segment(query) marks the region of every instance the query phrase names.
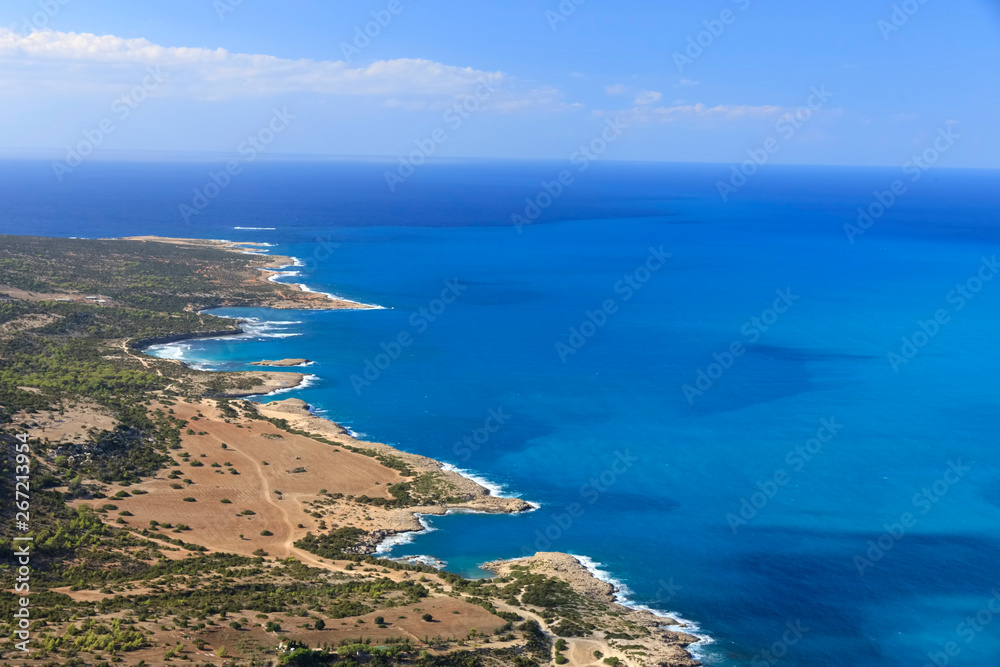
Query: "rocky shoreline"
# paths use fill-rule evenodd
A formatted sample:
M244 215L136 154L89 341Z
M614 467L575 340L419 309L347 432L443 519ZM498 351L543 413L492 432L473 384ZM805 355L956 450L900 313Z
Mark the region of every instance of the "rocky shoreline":
M434 459L406 452L385 444L360 440L353 437L347 429L334 421L313 415L309 410L309 405L300 399L291 398L259 405L258 410L266 417L286 420L291 428L319 436L325 439L351 446L370 450L400 459L419 473L432 473L438 475L455 496L464 497L462 502L420 507L418 515L442 515L450 511L459 510L489 513L517 513L535 509L531 504L518 498L506 498L493 495L489 489L455 471L446 469L445 465ZM396 533L423 530L413 511L408 509L413 521L408 521L397 530L390 530L379 542Z
M425 530L418 516L438 516L454 511L489 513L521 513L537 508L522 499L495 496L488 488L433 459L399 450L386 444L357 440L343 425L311 414L308 403L299 399L286 399L257 405L259 412L266 418L285 420L291 429L338 444L371 451L400 460L419 474L431 474L438 477L450 496L462 500L431 506L412 507L381 512L376 525L367 527L366 534L357 546L357 553L374 554L385 540L397 535ZM539 553L532 557L508 561L493 561L482 566L502 576L509 574L512 567L525 567L566 581L574 591L611 611L611 616L647 630L649 634L631 639L628 644L621 644L597 630L594 641L620 657L643 664L656 664L671 667L695 667L701 664L686 648L700 641L698 637L675 629L685 625L674 619L658 616L648 611L633 609L619 604L614 586L599 579L575 557L560 553ZM302 383L307 376L299 373L251 371L245 374L263 378L270 382L250 390L226 395L233 398L267 394L279 389L290 389ZM302 294L313 295L327 302L327 309L371 307L303 290ZM258 366L290 367L310 363L305 359L286 359L277 361L261 361L250 365ZM261 273L274 273L276 268L292 264L292 258L268 257L272 261ZM303 308L302 301L263 302L259 307ZM169 341L142 342L143 346L163 342L174 342L208 335L171 337ZM184 240L147 239L184 244ZM241 334L241 330L221 333L225 336ZM312 302L306 308L317 307Z
M626 654L640 652L653 664L681 667L695 667L702 664L692 656L687 648L702 641L697 637L676 628L687 627L684 623L669 617L659 616L649 611L631 608L620 604L615 586L599 579L574 555L556 552L541 552L527 558L494 561L483 564L483 568L494 572L499 576L507 576L516 568L528 568L533 572L558 578L567 582L574 591L610 609L621 619L646 629L649 634L644 637L634 637L620 644L610 637L604 637L610 646L619 648Z
M281 360L264 360L250 363L251 366L278 367L302 367L314 363L307 359L285 359Z

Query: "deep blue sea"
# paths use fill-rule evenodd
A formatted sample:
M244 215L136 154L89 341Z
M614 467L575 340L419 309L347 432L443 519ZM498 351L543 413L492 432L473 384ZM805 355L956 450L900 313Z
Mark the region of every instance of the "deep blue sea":
M46 163L0 163L0 231L87 238L150 234L265 242L305 264L284 280L386 307L376 311L307 312L231 309L220 314L258 319L243 340L202 341L165 351L217 369L245 369L250 361L290 357L315 359L313 385L292 393L366 437L445 461L542 506L521 516L453 515L429 520L432 530L392 549L391 556L430 555L446 561L449 570L481 577L480 562L544 549L586 556L624 587L631 602L679 614L712 639L699 653L708 665L919 666L928 664L996 667L1000 654L1000 455L997 445L1000 320L1000 172L930 171L914 182L899 169L771 167L723 202L714 184L730 174L727 165L594 164L520 232L510 222L568 163L469 163L426 166L391 194L378 163L261 163L252 166L189 222L177 210L218 164L85 164L59 184ZM851 241L844 229L898 178L908 190Z

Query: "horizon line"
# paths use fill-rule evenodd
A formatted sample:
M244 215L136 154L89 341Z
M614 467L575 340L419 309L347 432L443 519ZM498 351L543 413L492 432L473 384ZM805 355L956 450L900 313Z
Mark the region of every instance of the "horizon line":
M232 152L204 151L186 151L143 149L109 149L88 156L88 162L119 163L182 163L193 164L232 159ZM308 153L272 153L258 155L255 161L278 163L284 162L347 163L398 164L402 156ZM462 163L564 163L568 158L532 157L482 157L472 156L438 157L427 158L426 164L439 166ZM65 156L65 149L22 149L0 148L0 162L61 160ZM602 158L601 163L648 165L670 165L729 166L742 164L742 161L735 162L676 160ZM900 168L900 164L813 163L801 162L772 162L758 167L848 168L867 169ZM971 171L1000 171L1000 165L992 167L933 165L932 170Z

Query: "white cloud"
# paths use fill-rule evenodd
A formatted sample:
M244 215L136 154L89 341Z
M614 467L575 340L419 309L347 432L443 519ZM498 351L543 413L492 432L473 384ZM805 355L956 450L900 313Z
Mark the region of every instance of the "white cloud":
M639 94L635 100L634 104L641 106L653 104L659 101L662 97L662 93L654 91L644 91Z
M709 107L701 103L666 107L660 107L653 109L653 113L667 120L679 117L718 118L724 118L735 119L749 116L754 117L766 116L779 114L783 111L782 107L773 105L754 106L744 105L718 105Z
M625 85L621 84L613 84L615 85L610 85L605 88L606 95L614 96L623 94L626 90Z
M519 91L517 83L503 73L449 65L429 60L409 58L379 61L363 66L355 66L343 61L291 60L268 55L235 53L222 49L160 46L142 38L127 39L111 35L39 31L26 36L0 27L0 61L4 79L12 82L19 78L36 91L40 86L61 92L83 86L93 91L103 86L134 80L135 75L129 68L159 67L168 74L175 94L179 91L198 98L220 99L308 92L329 95L440 98L454 99L474 93L485 81L501 89L489 96L493 107L528 108L535 106L562 107L560 91L545 86Z
M734 121L746 118L761 118L778 115L786 111L783 107L775 105L716 105L710 107L702 103L689 104L683 101L676 101L672 105L655 107L648 104L638 104L642 99L642 95L635 106L629 110L616 112L604 111L595 111L594 115L600 117L620 115L634 123L645 123L653 121L674 122L685 120L713 120Z
M698 81L686 78L682 78L679 82L679 85L684 86L696 86L701 84Z

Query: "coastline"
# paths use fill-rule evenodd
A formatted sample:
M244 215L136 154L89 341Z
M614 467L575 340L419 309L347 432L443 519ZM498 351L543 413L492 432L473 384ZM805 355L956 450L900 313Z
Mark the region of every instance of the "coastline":
M680 632L697 638L698 642L686 647L687 652L696 660L701 661L706 657L704 649L716 641L710 636L703 633L701 627L696 623L684 618L675 612L658 610L633 601L629 597L632 592L624 583L603 569L604 565L587 556L576 554L569 554L574 558L596 579L612 586L614 603L623 607L636 611L648 613L666 622L665 628L675 632Z
M382 306L355 301L331 294L316 291L304 284L279 282L277 278L295 274L299 272L287 272L282 269L303 265L298 259L290 256L270 255L268 250L273 244L250 242L235 242L218 239L189 239L153 236L120 237L114 240L147 243L159 243L196 248L211 248L239 254L251 255L268 261L254 267L259 273L259 281L286 288L276 290L273 298L266 299L264 303L257 304L258 307L285 310L381 310ZM211 309L201 307L202 311ZM227 304L218 304L221 308Z
M270 282L282 285L291 285L297 287L300 291L311 294L318 294L336 302L358 304L357 309L364 309L383 310L387 308L376 304L368 304L351 300L336 294L314 290L304 283L280 282L280 278L293 278L301 276L301 272L295 269L306 266L299 258L293 257L275 256L276 263L262 270L269 274L266 279ZM281 263L286 259L291 259L291 263Z
M467 495L466 501L398 510L392 513L389 525L373 530L360 544L358 553L379 555L388 554L392 547L411 542L418 535L437 530L424 518L458 512L497 514L512 514L538 510L541 506L504 493L503 487L480 476L447 463L401 450L386 444L364 440L341 424L313 413L309 405L298 398L256 404L260 414L268 418L287 421L291 428L322 439L403 459L406 463L423 472L440 475L448 486ZM481 567L502 576L511 566L525 564L550 568L580 593L621 609L625 616L655 632L655 640L648 646L660 663L684 667L702 664L692 646L703 646L713 642L709 636L691 634L700 628L672 614L668 615L631 603L621 595L623 586L599 568L599 564L587 557L556 553L542 553L528 558L485 563ZM247 375L270 375L297 376L296 382L262 392L260 388L228 394L219 398L260 398L276 396L308 386L319 377L310 374L249 371ZM239 320L236 330L197 335L181 335L164 340L138 342L135 347L143 353L157 344L172 344L191 339L224 339L252 335L243 328L244 320ZM289 285L278 281L283 277L298 277L299 272L281 270L304 265L296 258L262 255L273 259L272 265L261 270L269 283ZM294 284L303 293L319 295L334 305L326 309L372 310L383 307L343 299L334 295L312 290L304 284ZM448 564L432 556L422 555L404 559L444 569ZM225 241L211 241L235 252L248 252L237 246L267 246L253 243L231 244ZM185 239L139 238L131 239L183 243ZM280 309L300 309L294 305L281 304ZM183 358L174 360L193 368ZM259 304L263 308L276 308L270 304Z
M617 637L605 636L608 646L621 652L623 659L636 659L640 656L652 658L653 664L687 666L693 667L702 664L691 647L706 644L703 638L689 632L691 628L686 621L623 602L620 596L620 588L607 580L610 576L597 569L595 561L586 557L557 552L541 552L529 557L488 562L480 566L502 577L507 577L521 569L563 579L578 594L608 607L628 626L646 628L646 636L631 636L626 643L618 643Z

